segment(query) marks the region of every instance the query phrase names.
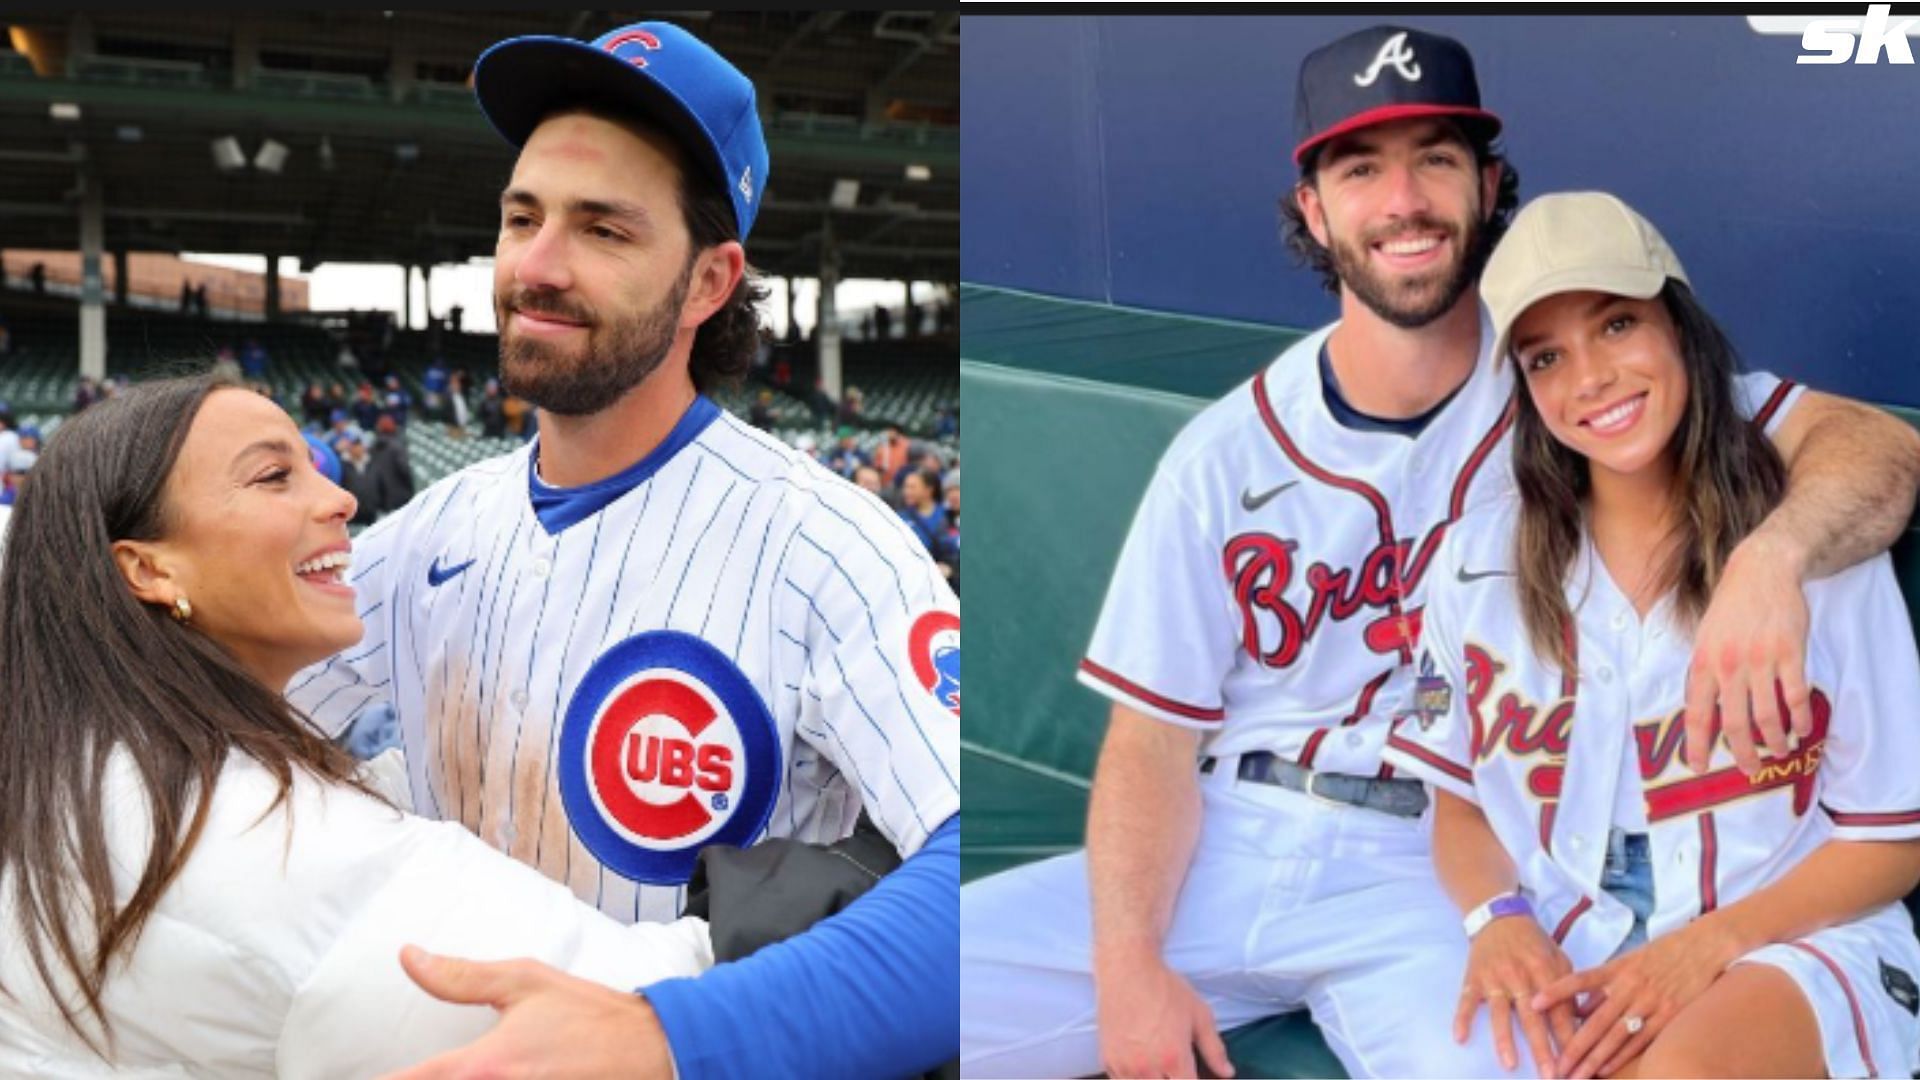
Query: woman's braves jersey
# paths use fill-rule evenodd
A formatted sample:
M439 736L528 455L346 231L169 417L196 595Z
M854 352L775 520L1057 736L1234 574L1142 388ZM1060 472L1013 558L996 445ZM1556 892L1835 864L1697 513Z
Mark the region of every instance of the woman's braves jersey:
M1467 382L1417 436L1349 429L1327 407L1317 360L1333 326L1304 337L1248 383L1195 417L1165 452L1131 527L1078 679L1131 709L1206 733L1206 753L1217 757L1266 750L1315 769L1355 775L1386 775L1380 756L1389 720L1410 705L1425 593L1437 546L1470 505L1510 489L1509 404L1514 386L1510 364L1481 356ZM1766 374L1740 381L1750 412L1784 415L1793 388ZM1482 315L1481 341L1489 348L1494 335Z
M1393 724L1386 760L1480 807L1514 862L1542 920L1579 970L1606 961L1629 934L1634 915L1600 886L1620 786L1634 778L1650 836L1656 905L1647 932L1656 937L1773 882L1827 840L1890 840L1920 837L1920 727L1905 712L1920 696L1920 657L1887 555L1805 586L1811 624L1806 659L1812 730L1786 757L1767 757L1752 778L1738 770L1724 741L1717 741L1708 771L1697 775L1683 762L1685 681L1692 651L1690 632L1676 625L1670 596L1641 618L1586 543L1567 577L1567 599L1574 616L1575 679L1533 652L1520 616L1512 542L1519 501L1511 497L1468 516L1442 544L1429 601L1416 709ZM1912 945L1912 926L1897 903L1888 916L1906 925L1901 937Z
M457 821L619 919L668 919L678 914L698 848L708 843L747 844L767 835L826 842L847 834L864 807L905 857L958 808L959 602L920 544L878 500L699 397L662 445L623 473L578 489L548 489L533 471L539 444L460 470L357 538L350 573L367 633L359 645L295 677L288 697L326 731L342 732L367 705L389 701L398 712L415 810Z

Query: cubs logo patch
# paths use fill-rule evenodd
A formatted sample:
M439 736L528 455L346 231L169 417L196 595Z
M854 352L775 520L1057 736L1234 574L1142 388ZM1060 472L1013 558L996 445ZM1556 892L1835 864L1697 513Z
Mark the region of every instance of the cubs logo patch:
M915 674L921 685L944 707L950 710L957 718L960 714L960 619L957 614L941 611L930 611L919 616L911 626L908 637L908 654Z
M562 720L557 768L563 804L571 827L592 854L614 872L651 885L679 885L689 880L699 849L711 842L745 847L760 835L773 808L781 764L776 724L756 689L725 655L703 639L677 631L652 631L622 641L597 658L576 688Z
M660 50L661 40L651 32L636 28L614 34L602 40L599 45L603 50L624 60L639 68L647 68L648 62L641 50Z
M1451 704L1451 687L1445 677L1439 674L1431 653L1423 652L1415 689L1413 714L1421 730L1429 730L1438 719L1449 711Z

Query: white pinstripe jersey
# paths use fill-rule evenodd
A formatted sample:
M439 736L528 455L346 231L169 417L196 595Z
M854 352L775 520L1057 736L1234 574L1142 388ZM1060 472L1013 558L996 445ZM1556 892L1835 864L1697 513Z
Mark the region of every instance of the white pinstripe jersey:
M1250 381L1197 415L1169 446L1135 516L1078 679L1091 688L1136 711L1204 733L1206 753L1217 757L1264 750L1319 770L1365 776L1392 774L1380 759L1389 720L1410 707L1427 579L1439 541L1470 507L1512 489L1508 405L1514 388L1511 367L1486 356L1494 335L1482 312L1483 353L1468 380L1417 436L1349 429L1327 407L1317 358L1333 327L1307 334ZM1739 378L1745 408L1776 423L1790 408L1792 386L1764 373Z
M566 492L544 487L530 472L538 444L451 475L357 538L350 572L367 632L359 645L295 677L288 696L326 731L339 733L368 705L387 700L397 709L417 812L462 822L489 843L557 879L615 918L660 920L677 916L698 846L781 836L825 842L847 834L863 806L905 857L958 808L959 603L923 548L883 503L700 398L657 451L611 479Z

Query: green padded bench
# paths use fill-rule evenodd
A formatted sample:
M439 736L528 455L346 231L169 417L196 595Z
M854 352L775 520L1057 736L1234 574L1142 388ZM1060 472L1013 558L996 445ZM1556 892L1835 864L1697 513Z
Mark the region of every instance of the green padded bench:
M1206 401L1191 397L962 360L961 393L967 420L968 466L974 476L968 522L975 561L987 552L986 569L968 576L969 606L997 613L992 632L977 637L962 763L966 787L962 871L964 881L1081 846L1089 783L1106 719L1106 701L1072 680L1138 500L1166 443ZM1241 1077L1343 1077L1345 1073L1305 1012L1296 1012L1231 1031L1225 1042Z
M968 585L973 608L995 613L992 631L976 639L973 684L963 749L967 788L962 870L964 881L1080 847L1089 782L1105 722L1107 702L1072 680L1135 507L1167 442L1209 399L1150 388L1144 378L1125 386L1059 373L1073 363L1037 371L979 362L964 343L960 388L968 422L968 459L976 481L969 511L975 566ZM1305 1012L1295 1012L1229 1032L1226 1041L1240 1076L1277 1078L1346 1075ZM1265 336L1225 333L1222 351L1237 351L1243 378L1286 344L1291 335L1277 330ZM1912 525L1895 551L1897 573L1911 610L1920 611L1920 530ZM996 331L1024 318L1028 329L1055 327L1043 306L1014 295L996 311ZM1145 364L1122 370L1109 363L1096 373L1122 379L1147 372ZM1201 365L1202 382L1218 384L1224 361ZM1089 313L1070 309L1061 318L1079 330ZM1920 411L1892 409L1894 413L1920 429ZM974 308L967 308L968 341L974 337ZM994 355L1013 358L1011 347Z

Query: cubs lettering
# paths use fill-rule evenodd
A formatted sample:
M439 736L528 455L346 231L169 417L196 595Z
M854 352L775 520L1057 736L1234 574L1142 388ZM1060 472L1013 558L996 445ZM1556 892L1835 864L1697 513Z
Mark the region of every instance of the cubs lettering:
M684 740L629 733L626 766L628 777L639 784L657 780L665 786L685 789L693 785L710 792L725 792L731 788L733 755L729 747L721 745L696 746Z
M649 631L623 641L597 659L578 686L561 725L558 767L561 796L569 822L587 849L611 869L640 882L677 885L688 879L699 848L706 843L748 844L762 832L774 801L780 758L774 724L757 692L727 657L701 638L673 631Z

